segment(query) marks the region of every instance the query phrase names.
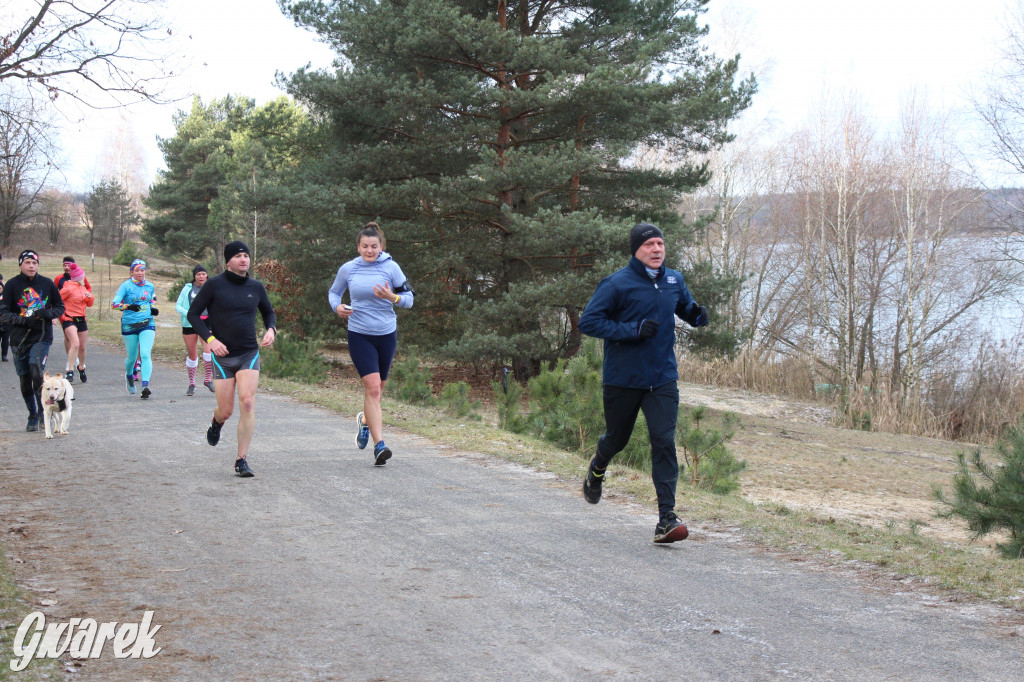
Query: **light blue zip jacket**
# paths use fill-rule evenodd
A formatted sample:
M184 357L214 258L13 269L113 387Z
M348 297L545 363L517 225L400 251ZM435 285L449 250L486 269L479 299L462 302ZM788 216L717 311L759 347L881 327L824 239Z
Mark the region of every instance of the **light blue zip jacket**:
M376 336L389 334L397 330L397 317L393 307L412 308L414 300L414 295L402 270L387 252L381 252L375 262L369 263L359 256L342 265L328 293L328 298L332 312L341 304L343 294L348 291L353 313L348 320L348 330L362 334ZM374 285L388 283L392 291L399 296L399 302L395 303L375 297L373 290Z
M112 305L116 307L120 304L138 304L142 307L140 311L122 311L122 327L152 319L151 307L157 302L154 285L149 280L144 280L142 284L137 284L134 280L129 278L120 285L112 301Z

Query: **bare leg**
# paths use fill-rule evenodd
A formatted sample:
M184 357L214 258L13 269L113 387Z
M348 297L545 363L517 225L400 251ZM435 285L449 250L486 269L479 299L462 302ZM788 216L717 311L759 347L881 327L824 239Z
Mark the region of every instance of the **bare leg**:
M259 380L259 370L241 370L236 373L235 382L237 386L240 417L238 428L238 459L245 459L254 432L255 424L254 402ZM219 397L219 385L217 388Z
M64 329L64 343L67 354L67 371L75 367L75 361L78 356L80 343L78 328L73 324Z
M195 361L198 359L197 352L198 338L198 334L183 334L183 339L186 347L188 359Z
M382 414L380 405L383 387L379 372L361 377L364 388L364 422L368 425L371 436L371 445L374 445L382 440Z
M213 417L219 423L223 424L230 418L233 412L234 404L234 398L236 379L231 377L230 379L218 379L214 381L215 394L217 403Z
M78 360L77 369L82 370L86 368L86 348L88 337L88 331L83 331L79 332L78 331L79 345L77 353Z
M66 369L71 369L74 358L67 352L69 351L70 341L68 333L68 329L63 329L63 333L64 337L63 342L66 353L68 353L68 358ZM60 323L59 319L55 320L59 326ZM77 330L76 326L75 328L76 332Z

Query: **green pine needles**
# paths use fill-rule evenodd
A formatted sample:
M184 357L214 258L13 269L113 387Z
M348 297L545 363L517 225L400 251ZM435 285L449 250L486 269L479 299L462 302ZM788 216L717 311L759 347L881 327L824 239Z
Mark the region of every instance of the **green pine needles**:
M131 239L125 239L111 263L118 265L129 266L138 256L138 250L136 244Z
M704 0L529 2L498 4L476 0L355 0L338 4L311 0L281 0L297 24L310 28L338 51L337 68L318 71L303 68L286 80L288 91L319 125L306 155L283 180L282 211L293 230L283 258L290 271L315 273L300 283L305 297L320 304L334 269L354 255L355 233L364 222L378 218L387 236L387 248L409 277L416 294L416 306L403 317L403 335L440 357L483 366L509 366L520 382L538 373L543 365L575 355L581 341L577 320L600 279L626 263L628 228L643 219L658 223L672 245L684 243L694 231L679 215L678 198L708 181L707 169L695 156L729 140L728 122L749 104L754 81L738 79L738 58L720 60L705 48ZM645 149L665 150L672 161L655 167L639 161ZM334 265L321 276L317 258ZM582 431L569 440L586 440Z
M952 494L948 496L938 485L933 491L941 506L937 514L940 518L958 518L966 521L975 540L1000 529L1009 532L1009 542L995 544L1004 557L1019 559L1024 558L1024 420L1008 431L996 446L1002 463L991 464L983 460L980 447L968 454L961 452L957 456L957 472L953 478Z
M411 354L393 362L388 378L389 391L398 400L415 405L431 406L435 403L430 385L432 374L427 366L423 364L417 356Z
M703 405L687 410L681 407L679 422L677 429L677 443L681 449L690 473L690 482L693 486L721 495L735 492L739 487L739 475L746 467L746 462L735 457L725 444L734 437L735 416L728 413L724 415L721 429L707 429L701 427L701 422L706 416L706 409Z
M275 342L270 347L260 349L261 361L261 371L272 377L293 379L304 383L321 384L328 375L329 366L320 351L321 339L311 337L303 339L287 333L281 333L275 338Z
M568 361L560 358L552 368L545 368L527 384L531 402L530 423L533 431L539 436L563 448L583 453L593 449L604 428L601 375L601 358L593 339L588 339L580 353Z

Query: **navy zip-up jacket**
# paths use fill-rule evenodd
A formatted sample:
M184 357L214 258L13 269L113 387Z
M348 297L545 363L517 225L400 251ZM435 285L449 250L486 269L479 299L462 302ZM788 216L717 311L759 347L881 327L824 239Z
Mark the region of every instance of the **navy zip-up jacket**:
M603 383L610 386L649 389L678 380L675 352L675 315L695 327L700 310L689 291L680 272L660 266L657 278L651 279L642 262L632 256L627 266L602 280L580 318L579 327L584 334L604 340L604 358ZM637 338L640 323L646 319L656 320L660 325L655 336L641 340Z

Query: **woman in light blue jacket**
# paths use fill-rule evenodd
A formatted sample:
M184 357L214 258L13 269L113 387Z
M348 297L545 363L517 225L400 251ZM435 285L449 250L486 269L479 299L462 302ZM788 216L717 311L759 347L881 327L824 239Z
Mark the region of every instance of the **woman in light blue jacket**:
M383 466L393 454L382 439L382 417L380 401L397 346L397 318L394 307L412 308L414 295L402 270L384 249L386 245L383 233L375 222L369 222L359 232L357 243L358 256L342 265L328 293L329 302L334 312L348 324L348 344L350 355L364 385L364 410L357 415L356 446L364 450L372 437L374 444L374 465ZM342 304L342 295L348 290L350 305Z
M193 281L183 286L175 304L175 309L180 317L182 328L182 334L187 353L186 362L189 384L185 394L190 397L195 395L195 380L198 364L197 346L200 341L198 335L187 318L189 307L208 277L208 272L202 264L197 264L193 269ZM205 374L204 379L204 384L210 391L214 391L212 380L212 357L207 343L204 339L202 343ZM206 318L206 310L201 317Z
M141 363L142 399L148 399L152 392L149 384L152 371L152 350L155 338L155 323L153 318L159 314L155 305L157 301L154 285L145 278L147 266L143 259L134 259L129 267L130 278L121 284L112 301L112 309L122 311L121 328L122 337L126 350L125 368L126 372L126 389L129 394L136 394L136 388L133 373L137 357Z

